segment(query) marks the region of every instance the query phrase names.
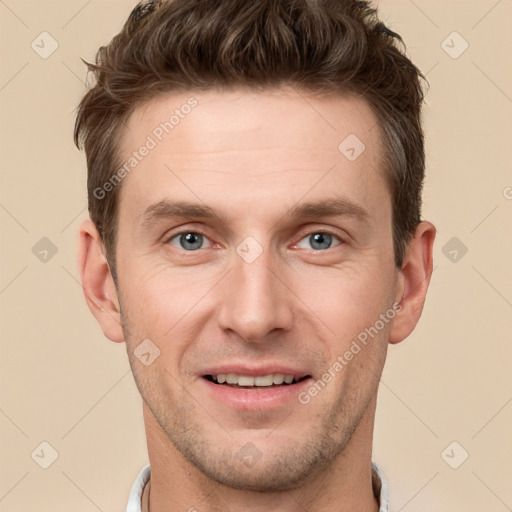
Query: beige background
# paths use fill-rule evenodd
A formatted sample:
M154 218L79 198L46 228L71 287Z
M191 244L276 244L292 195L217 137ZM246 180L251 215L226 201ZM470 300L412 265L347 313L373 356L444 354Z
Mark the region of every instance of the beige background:
M4 512L124 511L130 487L147 458L140 397L131 376L124 347L106 340L85 304L76 267L77 227L86 214L86 173L84 156L71 144L75 108L84 91L85 67L78 57L93 60L96 49L116 34L136 1L75 0L47 1L0 0L0 30L2 58L0 81L2 179L0 209L2 231L0 287L1 315L1 368L0 403L1 452L0 510ZM405 38L411 57L426 74L431 84L425 111L428 158L424 216L439 228L435 251L435 269L423 316L415 332L403 343L391 348L382 380L376 424L374 460L382 466L390 485L390 511L472 511L500 512L512 509L511 463L512 389L510 365L512 329L512 172L512 75L510 67L512 0L453 1L413 0L386 0L379 3L383 19ZM45 38L46 51L51 47L46 31L58 42L58 49L44 60L30 45ZM52 451L39 443L48 442L59 455L48 469L40 468ZM44 236L58 249L41 261ZM460 462L465 450L470 456L457 470L449 467ZM453 243L468 247L463 254ZM455 59L466 42L470 46Z

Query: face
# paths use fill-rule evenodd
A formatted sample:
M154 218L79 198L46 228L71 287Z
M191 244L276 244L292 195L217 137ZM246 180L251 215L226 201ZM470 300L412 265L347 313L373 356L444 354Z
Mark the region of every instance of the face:
M243 91L168 94L155 99L136 110L130 118L121 145L122 160L138 159L124 179L120 193L117 257L121 319L130 362L139 391L152 417L153 426L162 432L183 457L213 480L237 488L261 490L296 488L306 477L330 465L345 449L374 400L385 357L398 283L393 254L391 197L382 172L380 138L376 117L362 100L350 97L322 98L302 97L292 90L282 89L263 93ZM172 128L162 125L178 109ZM293 383L280 382L292 375Z

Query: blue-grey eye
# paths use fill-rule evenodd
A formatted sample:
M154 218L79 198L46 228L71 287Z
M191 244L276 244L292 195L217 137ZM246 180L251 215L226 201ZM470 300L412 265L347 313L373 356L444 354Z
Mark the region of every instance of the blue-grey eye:
M200 233L194 232L183 232L176 235L169 240L171 244L177 247L189 251L193 251L202 248L203 242L208 239Z
M298 245L302 248L310 248L301 245L304 240L308 241L313 249L318 250L323 250L331 248L333 239L337 239L341 243L340 239L334 235L328 233L322 232L316 232L310 234L301 240Z

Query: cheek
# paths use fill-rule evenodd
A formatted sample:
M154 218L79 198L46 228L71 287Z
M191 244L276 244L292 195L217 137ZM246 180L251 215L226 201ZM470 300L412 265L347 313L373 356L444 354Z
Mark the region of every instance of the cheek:
M206 279L199 279L198 273L185 268L171 267L168 262L160 262L156 264L149 264L141 259L133 261L130 267L126 267L124 274L125 292L124 296L129 304L132 315L141 319L144 324L160 325L164 320L168 325L174 319L183 316L189 308L201 298L201 293L205 286Z
M353 264L348 263L341 268L320 268L310 272L307 277L297 278L295 289L297 294L311 310L333 331L335 335L344 339L353 336L366 327L373 324L391 305L390 299L393 295L392 281L389 272L376 265L369 265L358 262Z
M140 261L130 269L126 268L126 272L121 278L123 286L122 303L126 325L130 335L130 345L132 350L144 339L148 338L156 344L160 351L159 363L165 362L166 367L173 372L180 370L173 365L178 363L194 340L198 338L211 312L214 295L212 285L218 278L207 273L195 272L190 268L169 267L169 263L144 266Z
M325 400L345 400L347 396L352 396L354 401L363 403L372 395L380 377L388 345L388 335L393 316L389 273L387 278L383 272L364 266L352 266L336 273L330 270L317 278L315 292L305 296L304 301L329 329L323 331L325 335L323 347L325 351L326 371L331 374L334 385L330 387ZM390 311L385 322L380 318Z

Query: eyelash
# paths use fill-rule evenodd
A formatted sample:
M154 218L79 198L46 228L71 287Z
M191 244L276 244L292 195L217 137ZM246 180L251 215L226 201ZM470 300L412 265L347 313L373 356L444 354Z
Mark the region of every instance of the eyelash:
M340 243L334 246L327 249L321 250L311 249L312 251L320 253L333 249L338 246L343 244L344 240L339 236L333 232L328 230L318 230L312 230L304 234L296 245L306 238L314 234L326 234L338 239ZM170 236L165 239L165 244L169 244L173 239L182 235L191 233L195 234L199 234L211 241L206 233L202 230L198 228L193 228L195 229L184 230L174 233ZM187 251L181 248L177 248L183 251L191 253L193 252L197 252L198 250Z

